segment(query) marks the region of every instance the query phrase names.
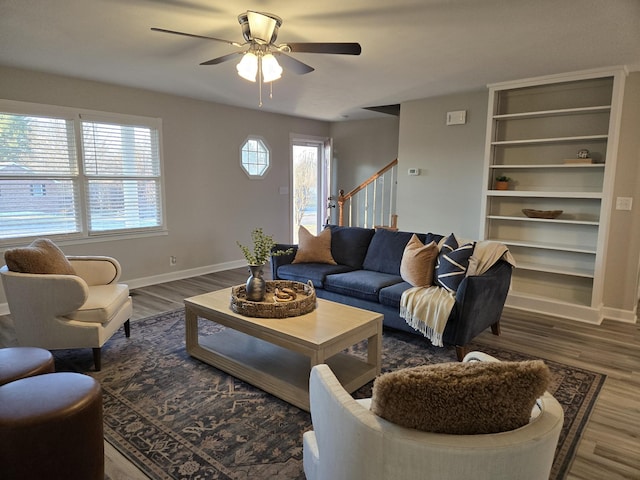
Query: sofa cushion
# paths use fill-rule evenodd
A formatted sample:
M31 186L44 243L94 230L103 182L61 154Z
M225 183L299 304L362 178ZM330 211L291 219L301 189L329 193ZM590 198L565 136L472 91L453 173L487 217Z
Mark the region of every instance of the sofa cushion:
M300 226L298 231L299 245L292 263L310 263L337 264L332 256L331 251L331 229L325 229L316 236L312 235L305 227Z
M277 276L280 279L295 281L306 283L310 279L316 288L324 288L324 282L327 275L348 272L354 269L346 265L338 265L311 263L302 263L300 264L285 264L278 267Z
M44 238L34 240L28 247L15 248L6 250L4 254L5 261L9 270L20 273L43 274L52 274L75 275L75 270L64 254L51 240Z
M350 266L356 269L361 269L370 243L376 230L366 228L329 225L331 232L331 252L334 259L337 263Z
M497 362L447 363L407 368L381 375L374 382L371 407L373 413L391 422L409 428L439 433L467 435L496 433L515 429L528 424L535 400L544 393L550 380L550 372L542 360L516 362Z
M128 285L124 284L110 284L108 285L102 285L90 286L87 300L79 309L65 316L68 318L77 321L97 323L105 323L112 319L129 297L129 292Z
M363 264L363 269L400 276L400 266L405 247L413 235L413 232L393 231L385 229L377 229L374 234L366 254ZM421 242L425 242L425 234L416 234Z
M429 244L425 245L418 239L417 235L414 234L406 246L401 260L400 273L404 281L409 282L412 286L427 287L432 285L435 264L438 257L439 251L436 243L432 241Z
M391 285L384 288L380 290L378 300L380 304L390 306L399 309L402 295L404 291L412 287L412 285L405 281Z
M469 260L474 250L475 242L467 243L463 245L459 246L454 234L453 233L445 239L441 246L440 252L438 256L435 270L436 284L446 289L450 292L456 293L458 287L466 275L467 270L469 266Z
M402 282L401 276L384 273L364 270L357 270L345 273L327 275L323 288L329 291L367 300L378 303L379 293L382 288L398 283Z

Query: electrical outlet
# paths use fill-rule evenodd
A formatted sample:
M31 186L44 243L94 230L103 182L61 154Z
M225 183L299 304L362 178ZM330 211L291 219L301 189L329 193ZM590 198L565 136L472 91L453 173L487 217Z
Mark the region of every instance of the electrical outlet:
M169 265L171 266L175 266L177 263L177 257L175 256L170 256L169 261Z
M616 210L631 210L632 208L632 197L617 197L616 200Z

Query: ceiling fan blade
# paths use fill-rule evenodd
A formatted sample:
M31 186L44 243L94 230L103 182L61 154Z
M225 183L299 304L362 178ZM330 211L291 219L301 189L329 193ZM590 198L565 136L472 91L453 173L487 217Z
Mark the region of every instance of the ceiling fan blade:
M244 54L246 52L233 52L233 53L218 57L205 62L200 63L200 65L214 65L222 63L233 59L240 55Z
M361 45L358 43L345 43L338 42L334 43L288 43L286 44L292 53L318 53L335 54L356 55L360 55L361 51Z
M232 41L206 36L170 30L160 28L152 27L151 30L153 31L178 35L195 38L210 40L216 41L228 44L234 46L238 47L242 47L244 45Z
M272 54L277 57L277 59L282 66L288 70L300 75L304 74L309 73L315 70L314 68L296 59L281 52L277 51L273 51Z

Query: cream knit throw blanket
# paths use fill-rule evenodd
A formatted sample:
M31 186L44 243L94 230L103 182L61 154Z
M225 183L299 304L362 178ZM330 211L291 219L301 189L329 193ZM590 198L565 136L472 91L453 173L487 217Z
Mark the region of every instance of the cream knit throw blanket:
M455 302L455 294L449 292L445 289L438 286L412 287L406 290L401 297L400 312L401 318L405 319L408 325L422 333L426 337L436 346L443 346L442 337L449 317ZM480 275L485 272L501 258L515 267L515 261L505 245L492 241L482 241L476 243L473 254L470 259L467 275Z
M400 316L405 319L408 325L417 330L430 340L433 345L438 346L443 346L442 337L448 318L455 303L455 296L443 288L436 286L428 287L412 287L405 291L401 297Z

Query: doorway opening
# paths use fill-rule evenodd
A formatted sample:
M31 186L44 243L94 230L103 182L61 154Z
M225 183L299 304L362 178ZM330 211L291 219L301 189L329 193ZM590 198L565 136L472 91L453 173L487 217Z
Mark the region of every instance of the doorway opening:
M292 242L298 244L298 230L300 226L305 227L312 234L316 236L327 222L327 205L330 189L330 173L331 143L329 139L323 138L301 137L292 137L291 143L292 173L291 203L292 207Z

